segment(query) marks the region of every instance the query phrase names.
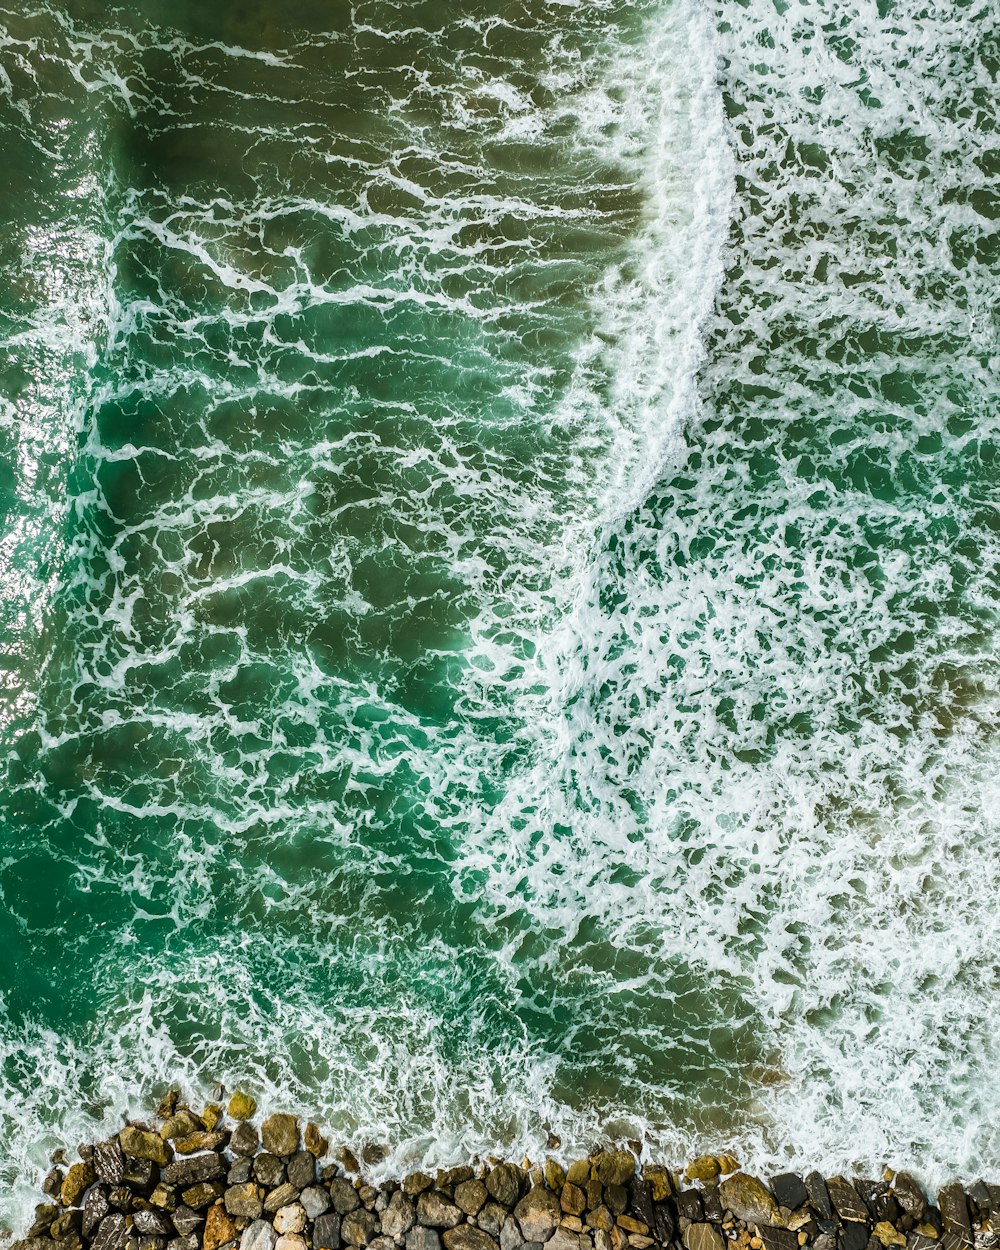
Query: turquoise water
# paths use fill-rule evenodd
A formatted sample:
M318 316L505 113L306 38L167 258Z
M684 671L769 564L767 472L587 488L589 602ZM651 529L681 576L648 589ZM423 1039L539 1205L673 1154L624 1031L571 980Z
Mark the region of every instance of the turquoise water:
M650 0L551 3L99 4L0 5L3 148L0 463L4 780L0 797L0 1218L20 1219L49 1149L108 1130L177 1078L202 1095L220 1081L317 1116L338 1140L390 1142L389 1171L497 1150L538 1155L552 1130L571 1154L606 1136L641 1137L662 1156L725 1145L755 1167L908 1164L930 1179L996 1167L1000 1102L990 1005L1000 976L996 617L1000 456L996 292L1000 263L999 17L988 4Z

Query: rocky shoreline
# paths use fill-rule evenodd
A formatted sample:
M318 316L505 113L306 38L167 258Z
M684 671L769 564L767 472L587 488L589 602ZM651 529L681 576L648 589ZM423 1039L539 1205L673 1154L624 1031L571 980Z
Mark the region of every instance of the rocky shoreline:
M154 1121L129 1123L112 1139L81 1147L75 1163L56 1151L33 1224L11 1250L538 1250L756 1250L889 1250L989 1250L1000 1245L1000 1187L979 1182L968 1189L948 1184L932 1200L908 1173L889 1174L879 1181L785 1173L764 1182L739 1170L736 1159L704 1155L679 1172L660 1165L640 1165L631 1149L601 1150L564 1168L554 1161L516 1164L496 1159L372 1185L364 1173L386 1156L382 1148L369 1145L360 1160L344 1148L333 1157L317 1126L287 1114L271 1114L256 1128L254 1099L238 1091L225 1107L213 1104L198 1112L181 1104L175 1091L162 1102Z

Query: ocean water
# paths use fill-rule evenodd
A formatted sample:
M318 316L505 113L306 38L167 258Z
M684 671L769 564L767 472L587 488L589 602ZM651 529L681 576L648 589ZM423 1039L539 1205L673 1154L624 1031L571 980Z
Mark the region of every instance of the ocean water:
M638 1138L661 1159L726 1146L751 1168L909 1166L928 1182L998 1170L1000 1049L992 1016L1000 977L1000 696L996 603L1000 570L1000 93L1000 14L990 0L228 0L0 2L0 382L0 739L0 1223L23 1220L50 1150L109 1132L175 1081L206 1098L218 1082L313 1116L339 1141L389 1143L386 1173L496 1151L539 1158L552 1131L568 1157L608 1138Z

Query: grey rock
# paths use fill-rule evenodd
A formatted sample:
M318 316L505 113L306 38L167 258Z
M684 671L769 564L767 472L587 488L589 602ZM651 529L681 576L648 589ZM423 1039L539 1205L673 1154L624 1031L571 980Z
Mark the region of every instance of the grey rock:
M149 1159L137 1159L126 1156L124 1173L122 1179L123 1183L135 1189L149 1192L155 1184L159 1174L159 1166Z
M271 1224L261 1219L256 1219L243 1232L240 1239L240 1250L273 1250L277 1239L277 1234Z
M125 1168L124 1157L117 1138L94 1145L92 1164L97 1178L111 1185L117 1184L122 1180Z
M171 1218L174 1227L181 1236L189 1235L199 1228L203 1221L203 1216L196 1211L185 1205L180 1205L173 1212Z
M554 1194L542 1186L535 1186L516 1206L514 1212L525 1240L535 1240L545 1242L558 1224L561 1217L560 1205Z
M262 1203L258 1195L257 1186L252 1180L245 1183L227 1188L224 1197L224 1203L227 1213L235 1218L250 1221L258 1221L262 1213Z
M296 1201L300 1192L290 1183L286 1182L278 1186L267 1195L264 1201L263 1208L265 1212L273 1215L281 1208Z
M398 1190L393 1193L381 1215L381 1221L382 1233L391 1238L404 1237L413 1226L415 1218L414 1204L403 1192Z
M482 1230L469 1224L462 1224L446 1230L442 1235L445 1250L498 1250L497 1243L494 1239ZM516 1222L512 1218L510 1222L516 1227ZM516 1246L522 1245L519 1237ZM515 1250L513 1245L506 1250Z
M549 1250L582 1250L581 1238L578 1234L559 1226L545 1244Z
M125 1215L118 1213L113 1213L106 1216L101 1222L91 1243L91 1250L119 1250L126 1238Z
M291 1183L301 1190L315 1183L316 1177L316 1164L314 1156L307 1151L302 1150L295 1153L288 1162L286 1171L288 1179Z
M256 1128L247 1121L242 1121L232 1133L229 1144L229 1148L234 1155L245 1156L251 1156L256 1153L259 1143L259 1136Z
M329 1188L333 1207L340 1215L344 1215L357 1208L360 1204L360 1199L357 1192L349 1181L343 1178L337 1178L330 1181Z
M185 1187L222 1177L226 1172L225 1159L217 1152L209 1152L178 1159L163 1169L162 1178L166 1184L181 1187Z
M477 1217L477 1225L495 1238L499 1237L502 1227L509 1213L505 1208L491 1200L484 1205Z
M511 1214L502 1226L500 1236L500 1250L520 1250L524 1243L524 1238L519 1225L515 1217ZM496 1242L481 1230L476 1229L484 1236L488 1238L491 1245L495 1246ZM444 1239L447 1250L455 1250L449 1245L447 1234ZM459 1250L466 1250L462 1246ZM458 1231L462 1226L454 1231Z
M313 1231L313 1244L314 1250L340 1250L341 1244L341 1216L337 1214L324 1214L315 1219Z
M468 1215L476 1216L487 1200L488 1190L481 1180L471 1179L460 1183L455 1187L454 1199L457 1206Z
M285 1157L293 1155L299 1147L299 1124L296 1116L278 1113L268 1117L261 1126L261 1137L264 1150L279 1157Z
M141 1236L149 1235L156 1236L167 1236L174 1231L172 1223L167 1216L162 1213L152 1210L139 1210L134 1214L132 1227L133 1231Z
M166 1244L166 1250L200 1250L200 1244L199 1239L196 1234L189 1234L186 1236L169 1239Z
M837 1240L838 1250L865 1250L868 1244L869 1238L868 1226L858 1221L845 1222L838 1235Z
M425 1173L418 1171L410 1174L403 1179L401 1187L408 1196L415 1197L425 1190L431 1187L434 1183L433 1179Z
M396 1243L391 1237L383 1236L377 1236L369 1245L368 1250L396 1250Z
M166 1244L166 1238L158 1235L145 1234L138 1237L138 1250L165 1250Z
M441 1250L441 1240L439 1234L431 1229L417 1225L406 1235L405 1246L406 1250Z
M244 1184L249 1180L252 1175L252 1159L248 1157L240 1157L229 1170L227 1177L227 1183L231 1186Z
M313 1185L303 1190L300 1196L300 1200L309 1218L314 1220L330 1208L330 1197L328 1191L319 1186Z
M357 1209L344 1216L341 1225L340 1233L343 1241L352 1246L366 1246L375 1236L378 1226L378 1221L375 1215L365 1209Z
M714 1226L708 1223L692 1223L686 1229L683 1235L683 1244L687 1250L724 1250L724 1244L720 1233Z
M485 1185L490 1196L499 1204L509 1209L513 1208L518 1201L521 1192L522 1172L509 1163L503 1163L492 1169L486 1178Z
M430 1189L420 1194L417 1201L417 1220L421 1225L437 1228L453 1228L463 1220L463 1214L455 1204L438 1191Z
M654 1203L654 1215L652 1227L656 1237L663 1245L669 1245L674 1239L676 1230L673 1214L668 1203L664 1202Z
M259 1183L269 1188L276 1187L285 1180L285 1167L282 1161L275 1154L268 1152L262 1152L253 1159L253 1175Z
M300 1203L296 1202L282 1207L276 1212L273 1222L275 1229L280 1235L295 1233L300 1233L304 1230L307 1218L304 1209Z
M676 1194L676 1206L679 1217L695 1223L704 1221L704 1210L700 1193L694 1189L686 1189Z

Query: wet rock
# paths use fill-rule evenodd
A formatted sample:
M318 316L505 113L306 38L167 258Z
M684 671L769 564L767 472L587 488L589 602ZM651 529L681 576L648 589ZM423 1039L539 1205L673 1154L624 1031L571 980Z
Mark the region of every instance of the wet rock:
M402 1189L408 1196L415 1197L425 1190L433 1186L434 1182L432 1177L422 1172L414 1172L405 1177L402 1182Z
M794 1173L785 1173L770 1177L770 1189L779 1205L794 1210L802 1206L810 1199L805 1186L800 1176Z
M230 1118L239 1121L246 1121L254 1115L257 1107L256 1100L250 1095L242 1091L236 1090L228 1102L227 1112Z
M362 1161L367 1165L373 1167L382 1162L388 1157L389 1152L387 1148L383 1145L375 1143L366 1143L362 1149Z
M487 1201L488 1191L483 1181L472 1179L458 1184L455 1189L454 1199L457 1206L466 1214L475 1216Z
M673 1186L668 1168L658 1165L651 1165L643 1168L643 1178L651 1187L652 1198L654 1203L662 1202L668 1199L673 1193Z
M462 1221L462 1213L459 1208L442 1194L435 1190L429 1190L419 1195L417 1202L417 1220L421 1225L437 1228L452 1228Z
M386 1207L381 1214L381 1225L383 1233L392 1238L399 1238L404 1237L414 1225L415 1217L414 1203L401 1191L397 1190L392 1195Z
M653 1229L658 1240L665 1245L669 1245L675 1236L676 1228L673 1212L667 1202L654 1202L654 1218Z
M344 1169L349 1173L356 1174L360 1173L360 1163L357 1158L351 1150L344 1145L336 1152L336 1157Z
M804 1176L804 1184L808 1194L810 1204L818 1217L827 1220L833 1218L833 1208L825 1180L819 1172L813 1171Z
M598 1180L605 1186L615 1185L626 1186L632 1181L635 1175L635 1158L629 1151L613 1151L601 1152L594 1161Z
M313 1185L303 1190L300 1199L308 1217L314 1220L330 1208L330 1199L328 1191L317 1185Z
M85 1237L90 1237L93 1231L110 1211L107 1186L99 1183L92 1187L86 1197L83 1210L83 1216L81 1228Z
M282 1113L275 1113L264 1120L261 1126L261 1138L264 1150L276 1156L283 1157L290 1156L296 1152L299 1146L299 1123L297 1117Z
M87 1163L79 1162L72 1165L68 1170L61 1184L59 1194L59 1200L64 1207L74 1207L78 1206L84 1194L96 1177L93 1168Z
M690 1161L684 1171L685 1178L691 1181L707 1182L718 1176L720 1172L719 1163L715 1157L705 1155Z
M760 1180L747 1174L738 1173L724 1179L719 1187L720 1196L725 1207L738 1219L759 1225L764 1224L775 1227L781 1226L783 1221L775 1198Z
M200 1130L178 1139L174 1143L174 1148L177 1153L187 1155L203 1151L216 1151L228 1144L229 1134L225 1132L208 1132Z
M481 1210L476 1218L477 1225L482 1228L495 1238L499 1238L502 1227L509 1213L506 1209L490 1199Z
M183 1203L195 1210L199 1210L207 1206L222 1195L225 1187L218 1181L208 1181L198 1183L182 1191L181 1196Z
M763 1245L763 1250L798 1250L798 1240L795 1233L785 1228L774 1227L762 1224L759 1228L759 1235Z
M285 1167L282 1161L274 1153L264 1151L253 1158L253 1173L256 1180L261 1184L269 1188L277 1187L285 1179Z
M180 1188L216 1179L225 1175L226 1168L223 1156L215 1151L204 1154L177 1159L163 1170L162 1178L165 1183Z
M407 1235L405 1243L406 1250L441 1250L441 1242L439 1234L434 1230L417 1225Z
M632 1206L634 1210L646 1224L652 1227L654 1220L652 1192L652 1186L644 1179L638 1178L632 1183L631 1190Z
M27 1239L35 1238L47 1235L47 1231L59 1214L60 1210L58 1205L50 1203L43 1203L35 1207L33 1222L28 1230ZM100 1218L107 1213L106 1209ZM100 1192L95 1189L92 1193Z
M299 1196L299 1191L289 1183L285 1182L269 1192L265 1197L263 1205L264 1212L273 1215L281 1208L295 1202Z
M894 1194L886 1188L884 1192L875 1195L870 1202L876 1222L888 1222L895 1225L902 1214L902 1210Z
M290 1233L298 1233L304 1230L306 1223L306 1213L300 1203L294 1203L280 1208L276 1213L273 1222L275 1229L279 1234Z
M592 1229L610 1233L615 1225L613 1215L607 1207L602 1204L588 1214L586 1218L587 1226Z
M329 1189L334 1208L339 1214L344 1215L360 1206L360 1200L356 1191L349 1181L342 1178L338 1178L330 1182Z
M341 1216L337 1214L324 1214L315 1219L313 1230L313 1250L340 1250L341 1244L340 1228L341 1224Z
M944 1187L938 1194L938 1207L940 1211L945 1239L945 1250L969 1250L973 1243L969 1210L963 1187L957 1182Z
M372 1239L377 1231L378 1223L376 1216L370 1212L362 1209L358 1209L344 1216L341 1225L341 1237L344 1242L353 1246L366 1246Z
M186 1137L195 1132L203 1130L204 1126L200 1119L188 1108L183 1108L167 1118L160 1129L160 1136L165 1140L172 1140Z
M185 1205L181 1205L176 1208L171 1217L174 1228L183 1236L191 1233L200 1227L203 1221L203 1216L191 1208Z
M837 1242L838 1250L864 1250L868 1243L869 1235L867 1226L859 1221L851 1221L844 1224L837 1236Z
M705 1221L713 1223L722 1223L725 1215L723 1203L717 1188L711 1187L704 1190L701 1195Z
M255 1221L259 1219L262 1213L262 1202L258 1195L257 1185L250 1181L241 1185L233 1186L227 1189L224 1196L224 1203L227 1213L235 1219L250 1221Z
M686 1228L682 1239L686 1250L724 1250L724 1242L718 1230L712 1225L708 1223L692 1223Z
M566 1180L571 1183L576 1184L582 1187L586 1185L591 1175L591 1166L588 1160L580 1160L572 1162L566 1172Z
M586 1182L585 1191L587 1199L587 1205L588 1209L594 1209L603 1204L604 1198L604 1188L600 1182L596 1178L592 1178ZM571 1183L567 1178L567 1183Z
M318 1127L314 1122L308 1122L304 1134L304 1146L317 1159L324 1157L329 1151L329 1140L322 1136Z
M240 1250L274 1250L277 1235L273 1227L266 1221L258 1219L252 1222L243 1232L240 1239Z
M846 1222L869 1223L870 1213L866 1204L850 1182L842 1176L835 1176L827 1179L826 1186L832 1203L841 1221Z
M151 1160L126 1157L124 1173L122 1177L122 1184L126 1185L137 1191L150 1192L159 1179L159 1166Z
M229 1170L226 1179L228 1185L233 1186L245 1185L252 1177L252 1159L248 1157L239 1157Z
M255 1127L244 1121L235 1129L230 1138L229 1147L233 1154L241 1156L251 1156L255 1154L259 1145L259 1135Z
M133 1218L132 1230L141 1235L168 1236L175 1230L172 1222L164 1213L147 1209L137 1211Z
M515 1205L514 1212L525 1240L545 1242L559 1222L561 1214L560 1206L554 1194L543 1187L534 1187Z
M123 1153L117 1138L96 1144L93 1149L92 1165L98 1179L112 1185L119 1184L124 1174L125 1166Z
M481 1229L468 1224L465 1224L446 1229L442 1235L445 1250L498 1250L498 1244L495 1239Z
M125 1215L118 1213L114 1213L106 1216L101 1222L91 1243L91 1250L121 1250L126 1236L126 1228Z
M512 1165L504 1163L492 1169L486 1179L485 1183L488 1193L497 1203L511 1209L517 1202L521 1193L522 1173Z
M286 1168L288 1180L299 1189L303 1189L315 1183L316 1177L316 1165L314 1156L306 1150L295 1151Z
M990 1187L980 1179L972 1185L968 1192L969 1199L975 1206L981 1218L987 1218L993 1210L993 1198Z
M560 1195L560 1209L568 1215L582 1215L587 1208L587 1195L583 1189L567 1182L562 1187Z
M378 1196L378 1191L372 1186L362 1184L357 1192L362 1205L369 1211L374 1209Z
M169 1164L172 1157L172 1148L159 1134L134 1125L126 1125L119 1134L119 1145L124 1155L134 1159L147 1160L161 1166Z
M622 1214L626 1209L628 1197L628 1192L625 1186L610 1184L603 1186L603 1194L605 1203L616 1216Z

